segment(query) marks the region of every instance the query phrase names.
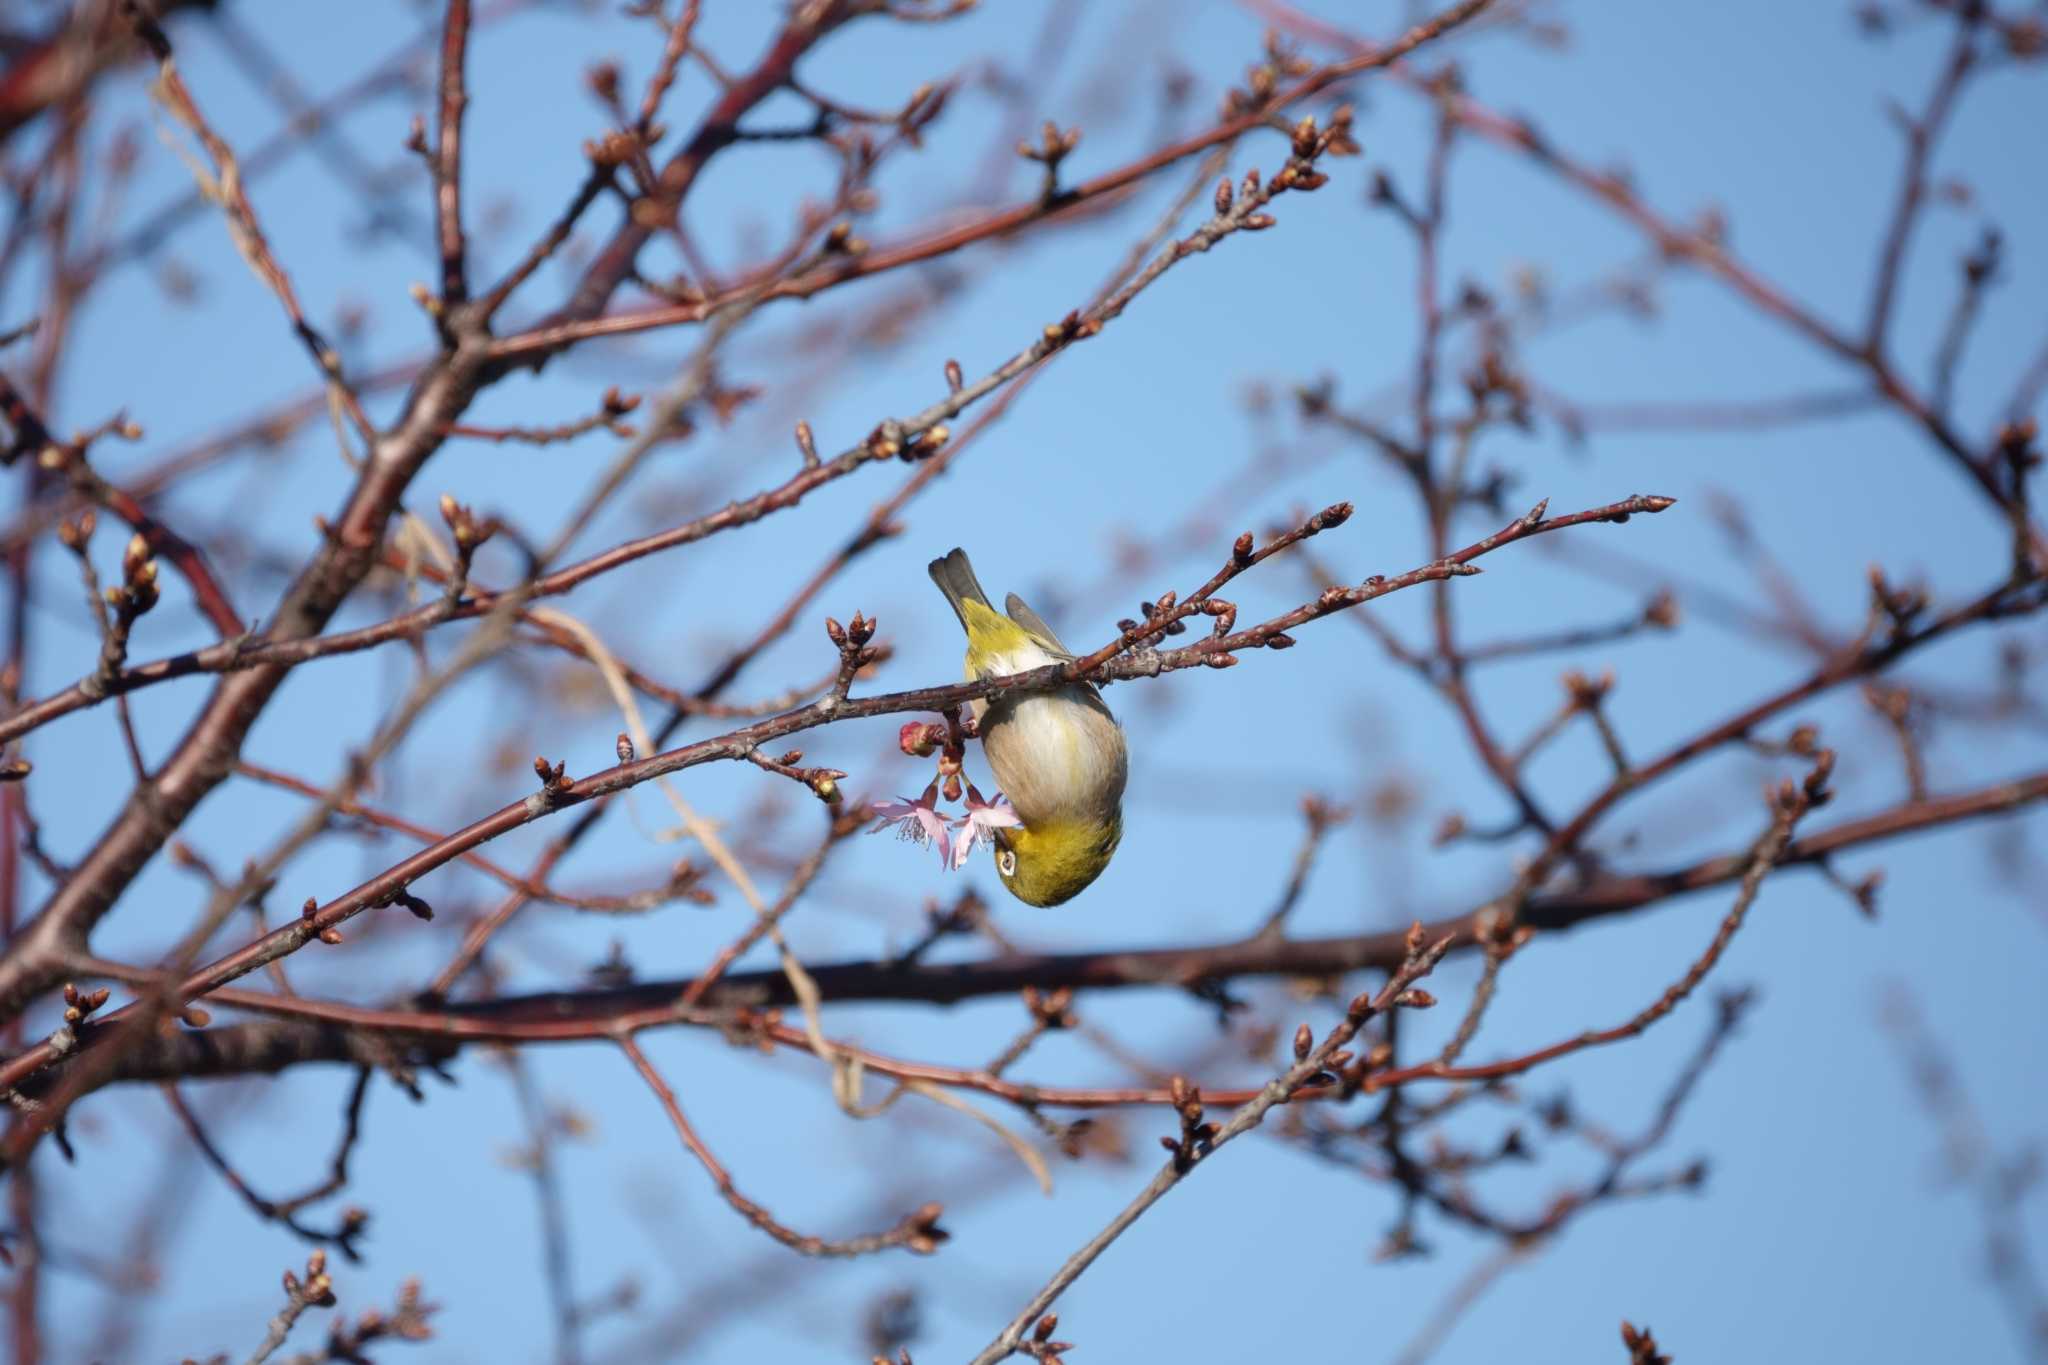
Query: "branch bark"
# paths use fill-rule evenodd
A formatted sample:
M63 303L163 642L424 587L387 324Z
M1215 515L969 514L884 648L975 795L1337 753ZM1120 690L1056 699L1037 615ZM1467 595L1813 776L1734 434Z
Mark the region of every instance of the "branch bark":
M933 964L867 960L809 966L808 973L825 1003L889 1002L943 1005L1015 994L1023 989L1184 989L1208 982L1264 976L1333 977L1360 970L1394 971L1406 957L1406 932L1390 930L1365 934L1284 940L1261 934L1226 943L1182 947L1113 949L1071 953L1014 953L967 963ZM394 1038L347 1019L271 1018L153 1037L131 1053L111 1079L132 1082L269 1073L312 1062L372 1064L389 1058ZM1903 804L1790 842L1777 866L1816 865L1843 852L2048 801L2048 771L1966 792ZM1548 933L1646 909L1676 897L1739 881L1754 857L1743 849L1665 871L1616 875L1579 889L1531 898L1520 922ZM486 1025L560 1025L564 1041L605 1036L613 1020L672 1006L695 982L670 978L605 990L543 993L446 1005L441 1014ZM696 1002L707 1010L769 1009L797 1004L784 971L769 969L725 974ZM1481 947L1477 911L1439 919L1423 927L1430 940L1448 939L1451 954ZM453 1056L465 1040L412 1034L405 1040L436 1059ZM243 991L214 997L222 1006L244 1008Z

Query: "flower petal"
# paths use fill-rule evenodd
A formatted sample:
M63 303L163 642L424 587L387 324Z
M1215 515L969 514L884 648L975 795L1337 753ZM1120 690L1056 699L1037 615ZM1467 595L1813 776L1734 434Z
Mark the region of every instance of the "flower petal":
M878 821L867 832L871 834L880 832L907 819L915 819L915 804L900 800L895 802L876 802L871 805L869 812Z
M1004 827L1021 827L1023 823L1020 816L1002 795L998 794L994 802L989 803L978 810L970 812L970 816L982 827L990 829Z

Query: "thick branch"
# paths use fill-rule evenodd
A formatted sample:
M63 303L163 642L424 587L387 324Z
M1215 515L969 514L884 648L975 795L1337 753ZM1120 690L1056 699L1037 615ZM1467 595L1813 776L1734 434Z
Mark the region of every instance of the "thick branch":
M807 967L824 1002L903 1002L942 1005L1015 994L1027 986L1048 989L1186 988L1205 982L1257 976L1331 977L1358 970L1394 970L1404 958L1404 930L1288 941L1264 934L1218 945L1009 955L973 962L932 965L872 959ZM151 1038L125 1058L114 1080L149 1081L273 1072L309 1062L361 1063L389 1055L391 1038L347 1021L294 1018L267 1019ZM1843 852L2048 801L2048 772L1972 791L1904 804L1791 842L1776 865L1812 865ZM547 993L447 1005L442 1014L488 1025L548 1024L565 1039L605 1037L617 1019L671 1007L694 983L689 980L658 980L607 990ZM1584 888L1532 898L1521 922L1548 932L1646 908L1683 894L1737 882L1753 859L1746 849L1675 869L1606 877ZM698 1002L706 1009L776 1008L797 1003L780 968L725 974ZM1475 912L1425 925L1430 940L1449 937L1454 954L1482 946ZM411 1036L413 1044L440 1058L454 1054L463 1038ZM223 993L217 1003L240 1008L243 992Z
M834 692L812 704L709 739L616 766L585 778L552 782L545 791L504 807L422 849L359 886L187 977L177 992L181 1002L199 997L300 949L368 909L397 903L420 878L491 840L560 811L601 799L647 781L710 762L743 760L758 747L799 732L846 720L907 712L941 713L970 700L1061 686L1081 678L1099 682L1145 678L1194 667L1228 667L1242 650L1290 647L1292 628L1420 584L1479 572L1473 559L1530 536L1589 523L1627 521L1632 515L1661 512L1671 499L1637 496L1615 504L1546 520L1540 507L1448 557L1396 577L1374 577L1352 588L1327 588L1316 600L1253 626L1165 652L1131 652L1147 632L1130 632L1092 655L1018 674L851 700ZM47 1041L0 1069L0 1088L17 1083L62 1053ZM53 978L83 955L84 943L68 943L46 928L53 956L43 972ZM1189 600L1197 600L1262 555L1252 552L1247 534L1231 562ZM1349 516L1348 505L1327 509L1275 543L1289 544ZM126 1007L103 1020L109 1026L131 1016L140 1006ZM1157 627L1172 613L1164 608L1153 620ZM48 916L28 928L32 937Z
M216 687L204 709L151 782L138 784L114 821L0 961L0 1020L16 1018L31 1000L61 978L66 958L84 949L89 934L143 867L207 794L231 772L243 741L287 674L285 666L271 665L232 674ZM486 364L488 341L479 324L457 334L449 351L420 377L397 424L376 436L357 483L323 543L287 591L263 637L268 643L314 638L377 561L386 525L410 482L495 372ZM825 30L798 16L783 32L759 68L728 91L684 154L691 167L670 190L680 196L706 158L728 143L737 117L783 84L796 60ZM593 264L564 312L570 316L594 315L628 272L645 235L629 226Z

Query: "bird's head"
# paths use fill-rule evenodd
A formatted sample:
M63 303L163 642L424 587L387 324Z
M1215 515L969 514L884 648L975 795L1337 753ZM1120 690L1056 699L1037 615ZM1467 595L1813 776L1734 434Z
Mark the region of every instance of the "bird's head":
M1019 899L1034 906L1053 906L1070 899L1093 882L1110 862L1121 836L1121 819L1113 816L1105 822L1052 822L1001 829L995 832L997 872L1006 888Z

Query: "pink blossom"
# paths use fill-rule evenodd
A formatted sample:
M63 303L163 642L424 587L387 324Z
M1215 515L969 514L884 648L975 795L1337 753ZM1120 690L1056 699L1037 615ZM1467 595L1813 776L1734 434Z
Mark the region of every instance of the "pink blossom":
M954 866L949 818L936 810L937 785L934 781L917 800L900 799L894 802L878 802L871 807L871 812L879 821L868 833L875 833L894 825L900 838L924 845L936 841L942 866Z
M985 802L971 783L967 787L966 812L958 821L959 837L954 845L950 865L954 871L965 867L977 843L993 842L995 829L1022 826L1021 819L1000 792L993 802Z

